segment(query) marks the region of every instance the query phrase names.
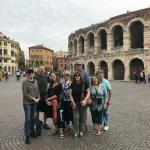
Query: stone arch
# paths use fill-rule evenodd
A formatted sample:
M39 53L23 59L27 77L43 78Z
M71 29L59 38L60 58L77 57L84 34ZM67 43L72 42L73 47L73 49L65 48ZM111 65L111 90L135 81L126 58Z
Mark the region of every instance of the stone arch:
M87 34L87 43L89 48L93 48L94 46L95 39L94 38L94 34L95 33L91 32Z
M114 80L124 80L125 70L125 68L123 62L119 59L115 59L117 60L114 60L112 64L113 76Z
M131 24L134 22L139 21L144 25L145 24L145 20L142 18L135 18L131 20L130 20L127 25L128 28L130 28Z
M100 44L100 48L102 49L106 49L107 51L107 33L105 29L103 29L99 31L98 36L99 34Z
M129 29L130 33L130 47L133 48L144 48L144 25L141 21L137 20L138 21L133 21L130 25Z
M74 67L73 69L73 64L70 64L71 73L72 71L73 73Z
M108 67L107 62L103 61L99 62L99 69L103 70L104 72L104 78L108 79Z
M77 55L77 39L74 39L74 55Z
M112 31L112 37L113 47L116 47L123 46L123 27L120 25L116 25L115 27L114 25L111 31Z
M130 80L134 80L135 78L135 73L139 73L144 70L144 65L143 60L142 60L139 58L132 58L134 59L130 60L129 64L130 72Z
M89 62L87 65L87 71L90 76L94 75L95 73L95 66L93 62Z
M79 50L82 55L84 52L84 38L85 37L81 36L79 38Z
M70 41L69 45L69 49L71 56L73 53L73 43L74 42Z

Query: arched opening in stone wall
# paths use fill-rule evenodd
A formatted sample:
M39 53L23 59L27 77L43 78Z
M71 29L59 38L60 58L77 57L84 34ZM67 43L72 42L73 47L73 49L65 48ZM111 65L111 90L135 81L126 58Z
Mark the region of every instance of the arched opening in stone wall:
M95 74L95 66L93 62L89 62L87 66L87 70L89 75L91 76Z
M144 70L144 64L142 60L138 58L134 58L136 59L132 59L130 62L130 80L134 80L135 78L135 74L138 73L139 73Z
M113 32L113 39L114 47L124 46L123 45L123 30L121 26L119 25L118 25L114 27Z
M94 46L94 34L93 33L89 33L87 37L87 41L88 41L89 48L93 48Z
M77 55L77 40L75 38L74 43L74 54Z
M72 55L73 47L73 45L71 41L70 43L69 49L70 51L71 56Z
M100 48L102 49L106 49L107 51L107 34L105 30L104 29L99 32L100 40Z
M12 71L11 70L9 65L8 68L8 72Z
M72 73L73 71L73 65L71 63L70 67Z
M99 69L100 69L104 71L104 78L108 79L108 66L106 62L105 61L101 61L99 64Z
M113 63L112 68L113 66L113 74L114 80L124 80L125 69L124 66L123 62L120 60L115 60Z
M144 46L144 26L140 21L136 21L132 23L130 27L130 36L131 44L131 48L143 48Z
M4 66L4 71L7 71L7 66Z
M79 41L79 50L81 54L84 53L84 40L83 36L80 36Z

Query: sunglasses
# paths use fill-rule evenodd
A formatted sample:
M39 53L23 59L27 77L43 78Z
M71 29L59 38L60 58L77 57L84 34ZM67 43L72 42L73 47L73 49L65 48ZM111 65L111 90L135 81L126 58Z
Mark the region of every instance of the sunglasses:
M80 77L80 75L75 75L75 77Z

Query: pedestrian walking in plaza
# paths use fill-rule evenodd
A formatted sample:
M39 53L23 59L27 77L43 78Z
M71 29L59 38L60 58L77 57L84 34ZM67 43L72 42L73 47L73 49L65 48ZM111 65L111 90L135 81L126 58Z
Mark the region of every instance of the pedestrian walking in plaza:
M59 137L62 138L64 137L63 130L63 118L62 113L63 111L61 105L60 97L62 90L62 83L61 85L60 80L58 76L55 72L52 72L50 76L50 85L47 92L48 98L46 100L47 103L51 103L52 109L52 116L55 129L54 134L58 131L56 130L59 129Z
M111 103L111 94L112 92L110 82L106 79L104 79L104 71L102 70L98 70L97 74L98 78L100 81L100 83L104 85L107 91L108 96L107 94L108 100L106 109L104 109L103 114L103 121L104 129L106 132L109 128L109 107Z
M71 73L67 70L65 70L63 75L64 81L62 84L62 94L61 92L62 106L64 111L63 113L64 115L65 129L66 130L70 129L70 124L71 126L70 122L71 124L73 119L73 114L71 104L70 95L69 97L69 92L71 84L71 80L70 79Z
M23 100L23 104L25 115L24 131L25 133L25 142L26 144L30 144L30 137L36 137L34 129L34 118L37 105L37 104L39 101L39 89L38 84L36 80L34 80L33 75L33 69L28 69L27 72L26 76L27 76L26 80L24 80L22 84Z
M70 98L72 103L73 111L73 121L74 133L74 137L75 139L79 137L77 136L81 136L82 137L85 131L85 127L87 115L87 108L86 104L87 100L89 97L90 95L89 86L86 81L85 83L84 81L80 73L81 72L75 72L75 74L73 76L72 85L71 83L70 92Z
M40 94L40 100L37 106L37 115L39 118L39 112L44 112L43 117L44 122L43 127L45 129L50 129L50 128L47 124L47 122L46 124L47 118L51 117L49 115L50 108L46 103L45 101L47 94L48 85L50 81L49 77L45 75L45 68L44 66L40 66L38 72L35 76L34 78L37 80L39 88Z
M92 76L91 81L90 96L91 94L92 104L90 106L91 115L92 117L92 121L94 125L94 133L95 135L99 135L101 134L101 130L103 121L103 110L106 109L107 105L107 91L104 85L100 83L97 77L98 76Z

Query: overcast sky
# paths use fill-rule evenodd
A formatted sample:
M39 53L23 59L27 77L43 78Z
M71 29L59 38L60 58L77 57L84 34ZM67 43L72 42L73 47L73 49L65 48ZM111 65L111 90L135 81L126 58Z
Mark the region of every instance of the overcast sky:
M47 47L51 48L55 51L61 50L68 51L68 35L77 30L91 25L92 24L100 23L102 21L107 20L111 17L122 14L127 12L127 10L132 11L146 8L150 7L150 0L0 0L0 32L1 32L8 36L12 39L14 39L20 43L22 49L25 53L27 59L28 57L28 47L33 46L39 44L43 44Z

